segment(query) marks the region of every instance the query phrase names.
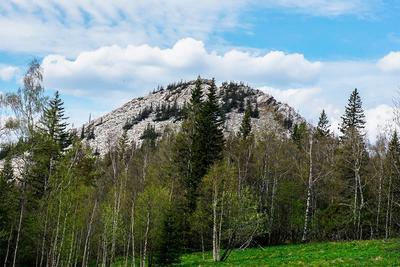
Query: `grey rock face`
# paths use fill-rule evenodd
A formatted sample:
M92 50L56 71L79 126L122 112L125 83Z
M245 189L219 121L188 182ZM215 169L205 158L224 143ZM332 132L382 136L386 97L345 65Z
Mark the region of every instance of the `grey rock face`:
M189 81L170 85L166 88L159 88L146 96L133 99L122 106L103 116L83 125L82 128L76 129L77 135L82 135L84 142L102 155L106 153L115 143L126 129L128 141L133 142L140 146L142 141L140 138L148 124L152 125L158 133L163 133L167 127L172 130L178 130L181 125L181 120L180 113L185 104L189 102L192 90L195 85L195 81ZM221 105L225 111L226 120L224 126L225 135L235 134L239 131L243 115L243 108L249 100L255 110L256 105L259 111L259 116L252 119L252 130L256 135L266 130L272 130L285 135L289 134L294 125L305 121L294 109L286 104L276 101L273 97L259 90L253 89L243 83L225 82L217 88L217 94ZM202 87L205 95L211 83L211 80L202 79Z

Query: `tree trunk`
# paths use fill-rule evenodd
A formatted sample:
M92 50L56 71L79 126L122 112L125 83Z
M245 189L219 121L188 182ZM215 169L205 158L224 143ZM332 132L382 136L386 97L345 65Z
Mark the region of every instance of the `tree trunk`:
M314 184L313 175L313 162L312 155L313 139L311 135L310 139L309 154L309 176L307 190L307 197L305 215L304 227L303 232L302 241L304 242L308 241L309 224L311 219L312 213L312 203L311 203L313 196L312 198L313 182Z
M12 236L12 235L14 228L14 222L11 226L9 237L8 239L6 252L4 262L4 267L8 266L7 265L7 263L9 252Z
M271 203L270 212L269 229L269 244L271 241L272 228L274 221L274 209L275 199L277 187L277 180L276 173L274 176L272 188Z
M147 219L145 235L144 242L143 254L142 265L144 267L146 266L147 247L148 245L148 236L150 225L150 213L148 210L147 215Z
M376 223L376 227L375 231L377 234L378 237L379 235L379 230L380 214L381 210L382 194L382 182L384 173L383 168L383 161L381 157L380 160L380 169L379 176L378 195L378 201L377 210Z
M82 261L82 267L86 267L87 260L86 262L86 260L88 252L89 240L91 232L91 229L94 217L95 212L97 205L97 200L95 200L95 203L94 203L92 212L88 227L87 233L84 246L84 251Z
M20 237L21 232L22 222L25 206L25 186L24 184L22 189L20 203L20 213L18 225L16 241L14 253L13 260L13 265L11 266L15 267L16 263L18 248Z
M218 246L217 219L217 211L218 195L217 186L218 185L214 184L214 188L213 207L213 258L214 262L219 261L219 250L217 246Z
M132 202L131 217L131 230L132 248L132 267L135 267L135 241L134 224L135 224L134 213L135 204L133 200Z

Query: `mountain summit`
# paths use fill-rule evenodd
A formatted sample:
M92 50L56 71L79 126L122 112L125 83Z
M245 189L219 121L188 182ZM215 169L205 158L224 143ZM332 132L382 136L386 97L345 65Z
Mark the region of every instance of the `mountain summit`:
M196 80L169 84L166 88L159 87L146 96L135 98L111 112L85 124L77 131L88 145L101 154L105 153L126 130L128 140L140 145L142 141L141 137L144 131L149 124L161 135L166 128L174 130L180 128L184 107L189 101L191 92L195 85ZM235 134L239 131L246 104L250 102L253 110L251 123L253 131L257 134L264 129L274 129L279 133L287 134L293 129L294 125L306 121L293 108L286 104L277 101L274 97L259 90L250 87L241 82L223 82L217 89L217 95L225 118L224 127L225 135ZM205 94L213 81L206 79L202 79L202 88Z

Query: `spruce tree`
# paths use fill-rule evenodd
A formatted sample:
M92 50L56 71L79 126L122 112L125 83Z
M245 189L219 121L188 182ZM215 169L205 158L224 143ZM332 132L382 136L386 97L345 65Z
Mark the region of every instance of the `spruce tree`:
M307 137L308 131L307 126L305 122L303 122L299 124L295 124L294 129L293 127L292 138L293 142L299 147L297 148L301 148L303 144L306 137Z
M355 89L351 94L348 101L348 104L345 109L345 113L342 117L342 122L340 130L344 136L354 133L355 130L360 135L363 128L364 130L366 121L365 120L365 115L362 107L362 103L361 98L357 89Z
M327 116L325 110L322 110L321 114L320 115L317 127L317 136L322 137L326 137L330 135L330 129L329 131L330 124Z
M54 98L49 101L48 107L44 107L44 112L42 120L42 124L45 132L49 135L49 137L53 140L59 145L60 149L63 149L70 145L70 141L69 136L66 130L68 124L65 120L69 119L65 116L64 105L63 101L61 99L58 91L56 91Z
M205 155L204 162L204 166L207 170L214 162L222 157L222 152L224 144L224 139L222 126L223 122L221 108L219 105L216 95L216 89L215 80L213 79L207 95L207 99L205 102L201 113L202 131L201 135L204 140L203 146L203 150Z
M245 111L241 124L240 131L240 135L244 138L242 139L246 139L249 134L250 134L251 130L251 118L252 110L250 102L248 100Z
M252 116L250 117L255 118L259 118L259 113L258 104L256 100L255 105L255 107L253 111L252 112Z
M177 211L175 207L169 207L165 215L162 226L160 237L160 242L159 247L156 252L155 259L156 264L162 266L171 265L175 263L179 262L182 251L183 238L182 231L181 219L180 215L181 213Z
M195 86L192 91L190 102L186 110L185 119L182 124L182 129L177 138L176 147L176 162L179 163L183 178L183 183L186 188L187 193L188 207L191 212L195 210L197 194L197 188L202 178L206 173L209 167L217 160L221 158L224 145L224 139L222 127L223 121L220 107L216 95L216 90L215 81L213 80L207 94L207 100L203 102L202 81L199 77L196 81Z

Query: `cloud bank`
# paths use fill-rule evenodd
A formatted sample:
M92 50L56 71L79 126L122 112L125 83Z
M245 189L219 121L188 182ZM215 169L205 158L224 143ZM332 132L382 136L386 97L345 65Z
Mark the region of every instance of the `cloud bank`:
M121 47L117 46L108 46L92 51L79 54L75 59L71 60L59 55L48 55L43 60L44 77L47 87L61 89L65 92L81 95L87 95L116 91L129 91L133 95L140 95L154 88L158 85L162 85L182 79L187 80L193 79L198 75L206 77L214 77L218 80L237 80L250 81L254 84L267 84L284 87L308 83L315 80L321 68L321 62L312 62L306 59L300 54L287 54L280 51L273 51L262 55L236 50L231 50L221 54L207 51L203 42L188 38L180 40L170 48L164 49L147 45Z

